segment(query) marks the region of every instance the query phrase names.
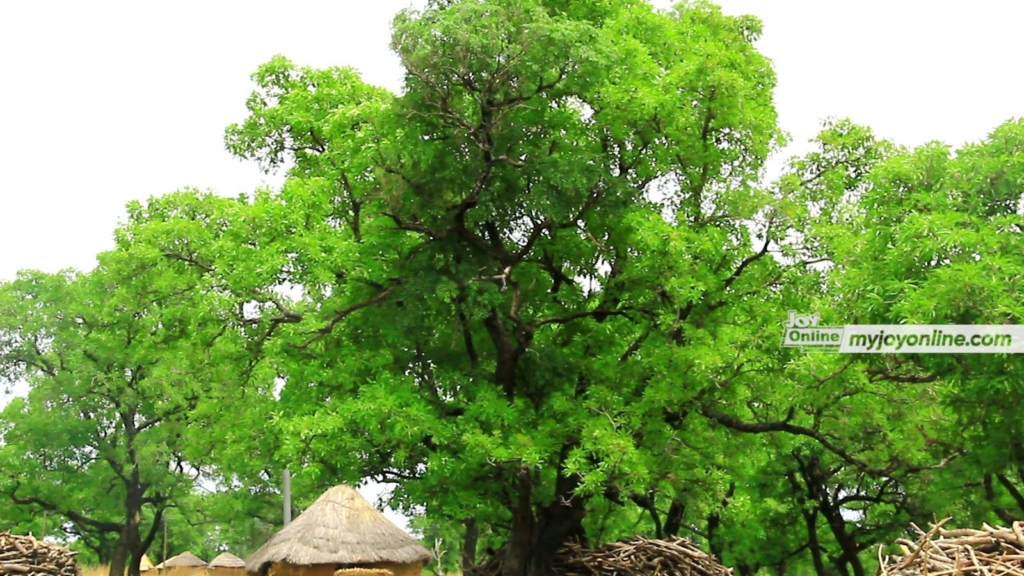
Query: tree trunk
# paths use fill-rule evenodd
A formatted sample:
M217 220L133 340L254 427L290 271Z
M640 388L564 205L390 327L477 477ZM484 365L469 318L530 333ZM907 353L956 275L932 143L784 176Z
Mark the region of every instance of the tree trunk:
M824 499L819 502L819 508L826 519L832 533L842 552L837 562L838 566L843 573L847 573L847 565L851 568L854 576L866 576L863 565L858 555L859 551L855 537L846 531L846 522L837 506L834 506L830 500Z
M579 484L578 475L563 475L563 467L570 450L579 443L563 443L559 460L553 501L540 509L534 510L534 487L540 482L539 475L524 467L514 472L515 484L510 506L512 525L500 576L550 576L552 564L560 547L572 537L585 538L582 523L586 511L584 499L574 494ZM496 351L494 381L501 386L507 401L511 403L516 399L518 361L529 347L532 333L514 332L512 338L496 308L491 308L491 314L483 321Z
M586 501L574 493L580 479L576 476L559 476L556 482L555 500L535 513L531 501L533 482L528 473L521 471L518 485L517 500L513 510L512 530L502 571L502 576L550 576L551 567L559 549L572 538L585 538L582 525L586 510Z
M533 533L535 529L531 498L532 494L532 481L527 471L520 471L518 475L516 494L512 506L512 527L506 556L502 569L502 576L527 576L528 557L533 539Z
M464 572L476 564L476 560L478 544L479 534L475 519L471 518L464 521L465 529L465 534L461 554L461 567Z
M564 506L555 503L542 510L542 520L532 522L529 531L528 545L525 538L516 539L516 545L509 547L509 558L516 558L514 562L507 561L502 576L550 576L552 564L560 548L575 535L580 533L583 515L582 505Z
M723 551L721 544L717 536L717 530L720 524L720 516L717 512L713 512L706 518L706 529L709 551L714 557L721 559Z
M833 559L833 563L836 568L837 573L843 576L850 576L847 562L845 560L843 555L840 555L840 557L836 559Z
M673 498L666 516L663 531L666 536L678 536L684 515L685 509L685 505L679 500Z
M141 570L141 561L144 551L137 549L132 552L128 566L128 576L140 576Z
M804 517L808 534L808 543L817 576L826 576L827 574L817 534L817 521L818 511L816 510L802 511Z
M120 534L110 557L109 570L109 576L124 576L130 553L127 532L127 527Z
M855 544L852 547L852 551L846 550L852 546L846 542L840 542L841 545L844 551L840 558L840 562L842 562L843 574L847 573L846 566L848 565L852 570L854 576L866 576L866 573L857 552Z
M162 525L164 510L161 504L156 505L156 509L150 526L143 539L141 527L142 509L144 500L143 491L140 483L130 487L125 501L127 514L127 520L123 534L127 549L127 556L130 560L127 564L127 576L140 576L141 560L154 541ZM157 498L150 501L163 502Z
M720 512L716 510L710 514L707 519L707 530L706 532L709 545L709 550L713 556L720 560L724 557L724 546L720 538L716 537L717 530L721 524L721 519ZM730 482L729 488L726 494L721 501L721 510L725 510L728 506L732 497L735 493L736 486L735 482Z
M153 522L145 538L141 539L140 523L136 523L134 527L136 532L134 543L137 542L131 553L131 561L128 566L129 572L129 576L139 576L141 571L141 560L154 541L158 532L161 527L164 512L164 508L158 508L154 515Z
M632 495L631 500L637 505L648 512L654 524L655 536L658 539L663 538L664 534L659 512L655 504L655 497L653 493L646 495Z
M141 548L142 542L140 530L141 518L141 494L134 490L130 490L129 495L126 501L127 506L126 541L130 558L128 565L128 576L140 576L140 569L141 557L144 552Z
M817 457L812 456L805 462L797 456L796 460L801 465L801 471L810 499L817 504L817 509L824 518L841 552L834 560L835 567L846 576L851 568L854 576L865 576L864 568L858 555L859 551L855 536L847 531L847 521L843 518L841 507L836 502L838 497L830 494L827 484L828 473L822 469L821 464Z

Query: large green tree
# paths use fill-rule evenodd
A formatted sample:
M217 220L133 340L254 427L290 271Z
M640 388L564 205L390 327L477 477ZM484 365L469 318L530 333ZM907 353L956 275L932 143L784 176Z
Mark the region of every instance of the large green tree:
M8 317L0 327L6 380L28 378L32 392L5 412L1 455L17 472L3 483L14 499L62 515L83 534L118 534L118 549L143 550L163 507L175 502L185 521L223 531L232 508L267 522L239 522L221 536L183 530L179 540L200 547L247 546L275 522L273 483L288 464L304 497L329 484L371 479L393 484L392 505L425 514L415 523L428 537L459 541L446 556L468 567L504 546L504 576L541 576L565 540L604 541L633 533L695 536L745 576L766 569L861 576L871 570L874 542L891 540L908 523L954 510L969 519L1007 519L1024 509L1024 458L1014 411L1016 359L996 356L850 357L808 354L779 346L786 310L822 313L823 322L1016 323L1019 315L1021 124L1012 122L955 155L939 144L904 150L847 121L827 123L810 154L793 160L777 183L761 183L763 163L782 140L772 103L773 71L753 46L761 25L695 1L662 13L639 1L439 0L396 17L392 44L407 74L400 95L365 84L351 68L302 68L279 56L258 68L246 118L226 131L230 152L288 175L283 188L231 199L185 191L131 205L116 248L90 275L25 275L0 295ZM195 495L177 463L225 490L210 498ZM45 434L59 429L69 446L44 446ZM155 468L131 454L158 454ZM26 454L40 455L35 464L14 464Z
M216 426L225 422L223 409L245 399L238 385L248 357L244 327L235 322L238 307L233 298L196 275L181 274L167 265L171 261L135 248L129 235L119 236L119 248L100 256L99 266L90 273L21 273L16 280L0 285L0 376L7 382L26 381L28 396L14 399L0 415L2 476L0 488L13 503L68 521L70 532L96 551L98 561L110 562L111 575L138 574L140 559L157 535L164 513L207 477L217 439Z
M279 57L259 68L247 120L228 129L228 148L271 169L291 164L284 190L235 205L179 196L153 200L127 227L176 261L239 294L252 293L257 323L274 336L261 342L287 382L281 396L285 451L312 476L399 482L395 502L424 505L429 513L505 527L508 575L543 574L560 543L585 536L586 511L603 499L641 502L655 487L671 495L705 472L691 443L721 437L708 422L742 427L726 408L783 381L789 354L762 334L801 293L805 262L780 263L768 253L788 232L773 196L755 187L765 158L780 140L770 94L775 80L769 62L751 46L760 31L756 19L729 17L699 2L662 13L641 2L573 3L567 2L432 2L424 12L406 11L396 19L393 45L407 71L404 92L397 96L364 84L351 69L302 69ZM206 221L227 220L233 232L205 232L172 245L162 234L178 204L207 204Z

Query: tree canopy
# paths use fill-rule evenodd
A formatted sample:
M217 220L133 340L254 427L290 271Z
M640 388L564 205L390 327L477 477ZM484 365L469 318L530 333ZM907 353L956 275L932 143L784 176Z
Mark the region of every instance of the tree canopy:
M816 355L780 345L787 311L818 312L826 323L1016 324L1020 316L1020 193L1024 123L1011 120L982 141L955 151L938 143L907 150L846 119L826 122L812 152L791 160L776 182L764 182L764 165L785 141L773 104L774 71L753 45L762 30L756 18L727 16L710 3L689 2L661 12L640 1L438 0L395 17L392 45L406 73L398 94L364 83L353 68L304 68L279 55L257 69L245 119L226 128L225 143L233 155L288 174L283 187L230 198L187 190L131 204L114 248L91 273L25 273L0 288L0 376L31 385L0 417L1 487L19 510L46 510L94 550L113 550L112 576L130 559L133 574L169 507L195 529L179 538L194 545L250 547L277 521L275 481L284 466L293 470L302 501L330 484L371 480L392 485L391 505L419 515L413 525L426 537L444 540L447 562L469 568L504 547L503 576L543 576L559 546L572 538L596 544L634 533L695 537L740 573L867 574L878 546L938 513L966 521L1011 519L1024 513L1024 453L1019 438L1017 359L1003 355Z

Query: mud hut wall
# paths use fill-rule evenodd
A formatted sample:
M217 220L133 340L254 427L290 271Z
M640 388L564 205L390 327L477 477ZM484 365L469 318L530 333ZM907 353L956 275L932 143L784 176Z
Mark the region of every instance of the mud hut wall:
M209 576L245 576L245 567L213 567L208 570Z
M396 563L376 563L367 565L368 568L379 569L384 569L390 571L395 576L421 576L423 564L419 562L400 564Z
M277 563L273 563L267 572L266 576L332 576L337 567L335 564L298 565Z

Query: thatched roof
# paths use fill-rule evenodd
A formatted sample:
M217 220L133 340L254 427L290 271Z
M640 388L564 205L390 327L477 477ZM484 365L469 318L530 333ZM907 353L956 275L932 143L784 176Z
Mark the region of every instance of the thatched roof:
M185 552L168 559L162 563L164 568L183 567L194 567L205 566L208 564L200 558L189 552Z
M425 562L433 556L413 538L388 520L357 492L348 486L336 486L324 493L318 500L247 559L246 571L259 574L270 562L304 566L320 564L359 564L381 562L408 563Z
M140 561L140 572L149 570L155 568L150 558L144 553Z
M225 552L220 554L210 561L209 567L214 568L245 568L245 561L238 557L228 552Z

